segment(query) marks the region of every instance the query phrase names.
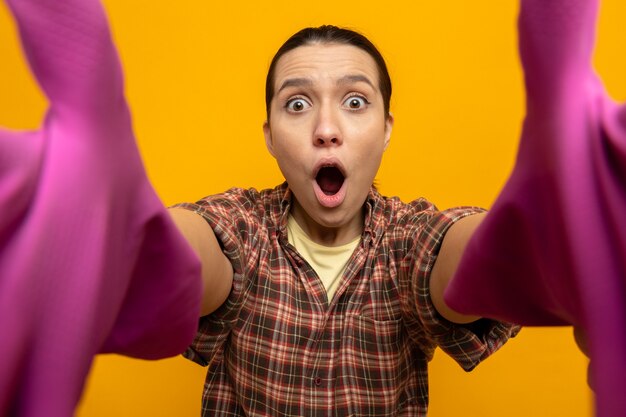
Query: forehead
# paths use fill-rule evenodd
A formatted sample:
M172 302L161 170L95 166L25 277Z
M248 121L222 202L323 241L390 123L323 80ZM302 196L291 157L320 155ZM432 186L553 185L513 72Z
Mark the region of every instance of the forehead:
M349 76L365 76L377 89L379 78L377 65L373 58L365 51L353 45L337 44L323 44L319 43L300 46L284 54L277 63L274 78L275 88L279 88L285 80L292 78L308 78L314 81L325 78L334 79L339 79Z

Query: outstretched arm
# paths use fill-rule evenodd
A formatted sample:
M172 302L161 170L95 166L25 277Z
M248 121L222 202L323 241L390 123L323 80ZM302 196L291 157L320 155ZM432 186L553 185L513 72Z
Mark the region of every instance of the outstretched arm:
M527 115L525 136L537 136L536 129L542 129L541 135L567 135L567 131L579 128L567 121L568 113L563 111L567 107L584 105L579 99L584 96L585 83L591 81L590 62L593 47L594 27L597 5L595 1L581 1L527 0L522 1L519 22L520 40L520 53L525 72L525 80L527 96ZM477 316L458 313L445 302L443 295L460 262L461 255L483 216L473 216L454 225L446 236L431 278L431 294L435 305L440 314L452 321L459 322L469 321ZM535 177L551 174L547 170L560 169L554 166L560 153L571 152L568 148L576 137L571 137L567 142L540 139L523 141L520 150L520 157L525 165L517 168L532 170ZM489 311L479 311L483 315ZM481 291L481 287L474 290Z
M4 332L0 348L0 414L20 416L71 416L95 353L114 352L145 358L156 358L180 354L194 337L200 308L201 281L199 259L177 228L148 181L134 139L129 113L123 94L122 74L102 5L96 0L6 0L17 22L25 52L35 77L50 102L44 125L38 132L22 133L0 130L0 271L0 327Z
M466 217L461 219L451 226L445 236L430 276L430 293L431 299L438 313L448 320L455 323L469 323L477 320L481 317L474 315L462 314L456 311L447 304L444 299L445 292L460 263L462 255L471 237L482 221L485 215L482 213Z
M230 262L221 249L213 231L205 219L200 215L185 209L173 208L168 211L179 230L189 243L201 261L203 286L201 312L202 316L210 314L225 302L231 290L233 281L233 270Z
M445 299L452 308L467 314L477 314L529 325L575 325L586 334L592 361L592 377L597 395L598 416L623 416L626 412L626 403L620 390L626 369L626 290L626 260L626 121L624 109L609 99L592 69L591 58L598 1L594 0L523 0L520 15L520 50L524 67L527 93L527 111L515 169L493 207L468 244L459 268L448 289Z
M454 280L448 300L458 309L527 324L553 325L577 322L579 294L574 285L562 285L558 278L577 276L578 249L574 245L576 240L586 245L584 229L596 234L605 230L605 226L589 225L589 221L601 221L602 213L597 200L595 160L601 142L598 110L592 107L601 102L602 94L591 68L591 58L597 2L592 0L562 1L523 0L519 19L521 55L524 67L527 96L527 111L515 169L483 224L470 243L462 262L460 272ZM594 212L596 216L589 218L586 214Z
M77 134L68 137L93 142L88 145L91 156L97 158L95 162L84 160L85 165L106 164L115 169L102 175L117 175L116 162L106 161L106 154L115 159L121 155L136 153L130 120L124 96L123 78L119 60L106 19L105 11L98 1L8 0L17 20L25 52L34 73L50 102L50 113L56 117L71 120ZM230 264L221 251L212 231L200 217L181 210L172 210L170 214L181 232L200 258L203 265L204 294L202 313L207 314L219 306L229 293L232 280ZM122 181L126 183L129 173L121 169ZM88 134L78 133L78 129L89 129Z

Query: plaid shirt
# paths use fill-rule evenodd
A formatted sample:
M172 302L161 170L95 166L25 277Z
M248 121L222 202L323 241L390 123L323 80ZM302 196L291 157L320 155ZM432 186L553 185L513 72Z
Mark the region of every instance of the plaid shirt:
M365 224L361 241L348 263L343 280L332 300L328 300L324 286L314 271L288 242L286 226L291 199L290 189L284 184L272 190L234 189L202 200L195 204L183 204L179 206L199 213L209 222L234 270L233 289L228 299L217 311L201 319L198 335L184 356L208 368L203 400L203 416L425 416L428 403L428 384L427 365L437 345L469 371L518 332L516 326L482 319L470 326L454 325L438 315L429 297L429 275L446 231L456 220L479 211L474 208L461 208L441 212L423 198L407 204L396 198L383 198L372 188L365 205Z

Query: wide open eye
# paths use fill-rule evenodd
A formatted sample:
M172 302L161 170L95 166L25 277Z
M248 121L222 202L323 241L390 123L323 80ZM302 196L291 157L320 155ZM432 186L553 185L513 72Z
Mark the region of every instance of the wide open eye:
M344 101L343 105L347 108L351 110L359 110L364 108L369 102L364 98L360 96L350 96Z
M307 109L311 107L311 106L305 99L301 98L295 98L288 100L285 107L286 107L288 111L293 112L300 112Z

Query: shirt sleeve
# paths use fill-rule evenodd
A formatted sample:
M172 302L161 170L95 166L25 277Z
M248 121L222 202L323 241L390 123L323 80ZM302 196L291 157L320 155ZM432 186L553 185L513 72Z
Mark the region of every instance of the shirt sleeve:
M497 350L510 338L517 334L519 327L505 322L483 319L471 324L463 325L453 323L447 320L438 313L431 300L430 293L430 276L446 233L455 222L467 216L485 211L481 209L469 207L438 211L432 206L431 209L409 214L413 219L413 226L407 229L408 254L402 263L407 272L409 289L403 292L403 308L408 325L409 332L428 356L432 357L435 347L439 347L456 361L464 369L469 371Z
M187 203L175 206L192 211L202 216L208 223L213 230L218 241L224 253L231 263L233 268L233 286L229 296L222 306L212 313L201 318L195 339L184 354L185 357L203 366L209 365L227 338L243 304L253 276L259 261L259 253L256 249L259 241L260 223L256 208L259 204L259 193L252 189L248 190L233 188L224 193L207 197L193 204Z

